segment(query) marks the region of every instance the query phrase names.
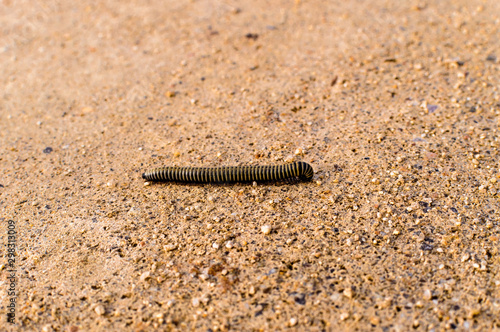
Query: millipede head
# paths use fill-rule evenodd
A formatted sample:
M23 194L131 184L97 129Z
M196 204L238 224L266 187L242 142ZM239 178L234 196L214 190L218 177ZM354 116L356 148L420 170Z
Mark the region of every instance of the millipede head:
M299 176L300 179L304 181L311 181L314 175L314 171L312 167L307 163L299 161L298 163L300 170L301 168L301 173Z
M148 179L146 177L146 173L143 173L142 176L143 179Z

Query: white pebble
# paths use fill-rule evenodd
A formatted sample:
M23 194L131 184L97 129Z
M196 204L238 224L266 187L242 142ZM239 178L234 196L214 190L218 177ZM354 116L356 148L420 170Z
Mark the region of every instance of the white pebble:
M271 230L271 226L269 225L265 225L261 227L261 229L262 233L266 235L270 234Z
M296 325L297 325L298 321L297 318L294 317L290 319L290 326L292 327Z
M103 305L99 305L94 309L96 313L100 316L104 315L106 311L105 310L104 306Z
M168 252L168 251L172 251L178 248L177 247L175 244L168 244L164 246L164 250Z
M344 296L346 296L348 298L352 298L353 296L354 295L351 287L346 288L343 292Z
M192 300L192 304L194 307L198 307L200 303L200 302L199 298L193 298Z
M147 271L143 273L140 277L141 282L143 282L149 278L150 278L150 273L151 272Z
M54 331L51 325L49 324L45 325L42 329L42 332L50 332Z

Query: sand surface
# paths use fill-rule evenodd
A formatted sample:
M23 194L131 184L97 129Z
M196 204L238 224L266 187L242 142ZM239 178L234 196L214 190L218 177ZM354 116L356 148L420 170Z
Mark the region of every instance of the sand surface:
M500 80L500 2L496 0L388 1L231 1L26 1L5 0L0 3L0 244L8 243L8 221L14 221L16 232L16 325L7 324L9 269L6 246L0 248L0 331L149 331L153 330L240 331L333 331L366 330L385 331L500 330L500 174L499 170ZM165 166L277 165L296 160L308 161L316 171L312 182L221 185L145 184L140 174L151 167Z

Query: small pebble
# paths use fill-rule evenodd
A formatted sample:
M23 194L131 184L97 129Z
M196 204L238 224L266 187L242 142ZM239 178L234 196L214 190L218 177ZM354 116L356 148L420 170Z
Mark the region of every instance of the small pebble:
M192 300L192 304L194 307L198 307L200 305L200 301L199 298L193 298Z
M340 315L340 320L343 321L349 318L350 314L349 316L349 313L345 313L345 312Z
M42 332L50 332L54 331L51 325L49 324L45 325L42 329Z
M474 308L469 311L468 316L470 319L474 318L476 316L477 316L481 313L480 309L476 308Z
M150 274L151 275L149 271L147 271L143 273L140 277L140 281L143 282L149 278L150 278Z
M43 151L43 153L48 154L52 152L54 150L50 147L46 147Z
M297 318L291 318L290 321L290 326L293 327L293 326L297 325L298 321Z
M91 107L84 107L81 109L81 113L84 114L86 114L94 112L94 109Z
M495 62L497 61L497 58L495 54L490 54L486 57L486 61Z
M164 314L160 312L156 312L158 313L153 314L153 317L158 320L158 321L160 324L163 323Z
M95 310L96 313L100 316L104 315L106 311L105 310L105 309L103 305L99 305L97 306L96 306L94 310Z
M376 325L380 324L380 318L376 316L370 318L370 322L372 325Z
M352 298L354 294L352 289L353 288L349 287L347 288L343 291L343 295L346 296L346 297L351 299Z
M168 244L164 246L164 250L168 252L171 251L178 249L176 248L178 247L174 244Z
M271 226L269 225L265 225L261 227L261 230L263 234L267 235L271 233Z

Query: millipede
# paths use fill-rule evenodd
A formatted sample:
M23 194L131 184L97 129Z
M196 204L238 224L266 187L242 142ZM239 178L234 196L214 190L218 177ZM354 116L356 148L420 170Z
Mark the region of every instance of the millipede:
M298 179L304 181L310 181L313 177L314 172L312 167L307 163L299 161L287 164L270 166L233 166L211 167L165 167L153 169L142 174L142 178L149 181L172 182L201 183L222 183L251 182L256 181L260 182L271 181L277 181L289 179Z

